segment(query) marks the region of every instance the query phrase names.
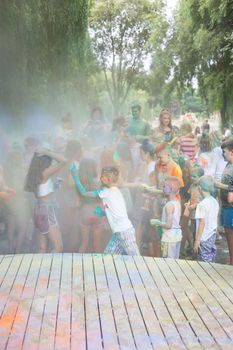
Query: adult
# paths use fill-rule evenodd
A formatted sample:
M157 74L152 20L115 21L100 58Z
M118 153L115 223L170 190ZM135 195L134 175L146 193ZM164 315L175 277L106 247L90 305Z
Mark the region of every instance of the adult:
M227 161L224 159L223 154L221 147L222 140L221 135L222 134L218 131L213 131L210 136L211 137L212 149L212 153L214 154L215 162L215 171L213 175L215 179L215 180L220 181L224 170L227 164Z
M223 141L224 141L229 137L231 136L231 131L228 125L226 123L223 127Z
M169 111L165 109L163 109L160 114L159 117L159 126L153 130L152 136L152 140L157 143L158 142L171 142L174 137L178 134L178 128L173 126L172 127L171 115Z
M75 137L75 129L74 129L72 117L70 113L66 113L62 118L60 124L55 130L55 135L54 137L53 144L55 152L57 152L61 154L64 154L65 148L68 141L74 139Z
M134 104L131 108L132 118L130 119L129 126L129 130L130 130L132 135L136 135L143 138L144 137L149 136L150 132L150 126L148 122L141 117L142 108L140 104Z
M230 258L230 264L233 265L233 203L228 197L228 190L229 184L232 188L233 178L233 138L231 138L222 143L221 147L223 151L224 156L228 163L225 168L222 175L221 183L216 183L216 185L220 190L221 205L222 207L221 212L222 226L224 227L225 233L227 240Z
M110 141L110 137L109 136L110 134L106 123L104 118L103 111L100 107L97 106L92 109L91 113L90 118L87 122L86 126L84 128L84 132L91 141L93 147L97 148L109 145Z
M216 159L215 155L212 150L212 146L211 139L209 134L203 133L200 139L200 153L198 156L198 162L200 166L201 166L204 172L204 175L207 175L214 176L215 172L217 159Z
M208 119L207 119L203 122L202 127L202 133L204 133L208 134L210 131L210 125Z

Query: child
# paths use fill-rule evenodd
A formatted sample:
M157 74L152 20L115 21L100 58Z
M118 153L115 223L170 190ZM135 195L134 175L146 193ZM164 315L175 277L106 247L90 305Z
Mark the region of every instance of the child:
M163 193L168 199L162 211L162 221L155 219L151 219L151 225L160 226L163 231L161 240L161 244L162 256L165 258L173 258L178 259L180 252L180 246L182 237L182 233L180 225L181 209L181 205L179 200L176 196L179 194L179 190L181 186L180 182L178 178L173 176L170 176L165 180L163 188Z
M119 175L119 171L115 166L102 168L101 178L100 179L103 187L95 191L87 191L80 181L77 168L73 163L70 169L77 188L82 195L88 197L95 198L99 197L102 201L105 212L106 215L113 234L111 239L104 251L105 254L117 254L140 255L138 247L136 243L135 232L134 228L128 217L125 202L122 194L117 186ZM101 210L97 206L95 211L97 215L102 215Z
M54 188L51 176L55 174L65 165L66 161L63 157L52 152L46 149L40 149L33 155L26 179L25 186L25 191L32 192L35 194L36 200L34 211L34 219L35 227L39 230L40 236L40 253L47 253L48 237L53 246L53 250L56 252L62 252L63 248L62 243L62 239L56 216L56 204L54 201L53 196ZM57 160L57 164L52 165L52 160Z
M66 165L59 173L59 175L63 181L61 188L56 194L56 198L59 204L59 212L60 226L63 237L63 251L66 252L73 253L78 252L78 248L80 243L80 213L81 201L80 194L76 191L74 191L75 185L72 177L70 173L69 166L74 162L79 163L82 156L82 148L81 143L77 140L70 140L67 144L65 150L65 157L67 161Z
M197 206L195 215L197 224L196 235L194 245L194 252L198 254L198 261L212 262L215 260L216 252L216 248L215 244L217 227L218 223L218 219L219 205L217 201L211 194L214 189L214 179L210 176L206 175L199 178L199 190L201 194L204 198Z
M182 235L183 235L181 243L181 256L185 257L186 255L193 254L193 246L196 229L195 213L197 205L202 199L200 194L199 189L198 181L200 177L204 175L204 171L198 164L194 163L195 164L190 164L190 177L191 183L189 188L187 192L189 195L189 199L184 205L184 210L181 222L182 230ZM185 252L185 245L188 240L188 246Z
M106 216L99 216L95 215L95 208L101 206L100 198L90 198L83 196L81 199L80 217L81 235L81 244L79 248L79 253L84 253L90 251L91 235L92 233L93 237L92 243L93 247L93 251L96 253L102 253L103 249L104 234L105 230ZM94 159L83 158L80 163L79 172L80 179L82 183L88 191L94 191L100 187L97 175L97 164Z
M9 203L13 202L15 198L16 194L16 191L12 188L8 187L5 183L5 181L2 167L0 165L0 222L3 222L4 228L7 227L8 241L9 250L7 251L11 254L15 253L15 250L13 237L10 236L9 231L9 226L12 220L12 214L10 210L9 209Z

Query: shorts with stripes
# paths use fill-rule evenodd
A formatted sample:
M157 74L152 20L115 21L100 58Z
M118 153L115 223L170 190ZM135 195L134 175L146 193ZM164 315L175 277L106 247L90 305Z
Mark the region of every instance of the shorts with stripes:
M214 231L214 233L205 241L201 241L198 253L198 259L199 261L210 262L215 262L216 252L217 251L215 243L216 239L216 231Z
M48 234L49 231L51 227L59 227L56 215L56 204L53 202L48 202L40 200L37 200L35 204L34 213L34 222L35 226L39 231L42 234Z
M140 255L140 254L136 241L135 233L135 229L133 227L121 232L117 232L113 234L111 239L106 247L104 251L104 254L108 254L129 255Z

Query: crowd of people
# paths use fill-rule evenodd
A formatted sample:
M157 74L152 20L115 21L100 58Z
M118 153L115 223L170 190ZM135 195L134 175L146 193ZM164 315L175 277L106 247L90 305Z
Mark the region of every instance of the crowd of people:
M138 104L134 104L131 109L131 116L127 118L120 116L114 119L111 128L104 118L102 109L98 107L94 108L87 123L76 130L71 114L66 114L61 120L61 124L49 138L27 136L21 145L13 141L1 158L0 181L0 224L8 239L8 253L20 253L24 251L25 241L30 241L30 251L44 253L53 252L106 253L114 254L145 255L168 258L184 258L190 256L201 261L213 262L216 257L216 241L222 238L220 234L225 234L229 250L230 264L233 264L233 138L230 130L226 125L222 130L216 129L206 120L200 125L186 121L177 126L168 110L161 110L156 128L142 117L142 107Z

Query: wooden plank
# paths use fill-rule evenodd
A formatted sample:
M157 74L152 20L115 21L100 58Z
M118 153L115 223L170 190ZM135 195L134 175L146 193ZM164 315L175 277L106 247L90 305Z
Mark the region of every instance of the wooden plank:
M17 275L18 270L22 261L23 257L22 255L17 255L19 256L14 256L12 259L8 260L8 258L4 259L4 260L1 265L2 275L1 279L0 302L0 311L1 323L2 321L2 315L11 290L12 286ZM2 323L0 325L0 330L1 328Z
M7 290L9 290L8 298L3 311L1 315L1 326L0 348L3 349L6 347L10 337L12 328L20 302L21 295L22 295L28 273L32 260L32 255L25 255L23 256L16 256L9 269L6 277L4 281L8 284ZM11 270L11 267L13 267L14 271ZM13 273L13 282L12 279L12 271Z
M157 286L153 279L152 275L147 266L143 257L142 256L138 257L133 257L140 276L142 280L143 285L146 290L154 311L158 319L164 334L171 350L186 349L181 337L175 325L167 307L164 301L162 296L162 292Z
M188 349L203 349L203 347L200 343L193 328L191 323L184 313L181 306L178 302L173 291L168 282L160 270L157 263L157 259L153 259L144 257L144 259L153 278L160 292L160 294L165 303L169 313L183 341Z
M219 287L218 282L219 274L213 278L206 272L200 264L189 262L189 264L191 267L202 281L208 286L208 288L218 301L223 306L231 320L233 320L233 306L231 301L227 294L224 290L224 286L223 285L223 290Z
M41 254L32 256L32 261L26 281L23 290L22 294L19 301L19 305L17 310L12 328L11 333L7 346L7 350L13 350L22 348L23 341L30 313L32 302L35 294L35 290L38 276L40 269L42 258Z
M218 273L213 267L211 264L207 264L202 262L199 262L199 264L209 277L215 282L216 286L216 288L218 288L223 291L223 292L231 302L233 305L233 289L225 279L220 275Z
M109 294L108 286L107 284L102 256L97 254L93 256L94 268L94 272L97 290L97 294L99 303L99 311L101 322L103 337L104 349L108 349L115 350L120 349L118 340L117 335L118 334L115 322L114 313L112 306L111 298Z
M125 302L123 298L121 289L116 271L114 265L113 260L111 255L103 255L103 262L108 286L112 304L117 330L117 332L121 350L132 350L136 349L136 346L131 326L129 319Z
M72 324L71 333L71 350L81 350L86 349L86 334L85 313L85 303L86 305L84 291L85 291L84 286L83 269L82 254L73 254L73 258L72 281L72 309L71 320Z
M160 269L161 272L166 280L174 295L180 307L188 321L193 329L199 340L202 346L206 349L219 349L219 347L213 339L209 331L206 327L204 323L188 298L181 284L175 277L172 272L169 268L167 263L169 259L156 259L156 263Z
M233 310L232 305L228 298L217 288L214 282L197 263L191 268L190 264L183 260L176 260L182 270L193 285L202 298L204 302L208 307L218 321L220 325L225 331L230 339L233 340Z
M41 329L39 344L39 349L44 350L49 350L54 348L56 331L57 317L59 299L60 289L61 276L62 260L62 254L53 254L52 261L51 269L49 279L48 288L46 297Z
M195 280L192 281L192 284L181 269L179 265L175 260L168 258L166 262L172 272L177 280L177 281L182 287L185 293L207 328L218 345L223 349L232 349L233 344L221 324L217 318L216 320L214 313L212 313L210 308L208 307L208 303L212 301L213 299L208 293L206 300L207 303L205 303L203 295L205 291L204 287L199 294L195 285Z
M96 350L103 349L103 344L101 322L99 311L99 304L94 275L92 255L86 253L83 257L84 278L85 298L85 306L86 324L87 346L88 350Z
M59 302L57 318L56 334L55 343L55 349L66 350L70 349L71 345L71 314L72 304L71 306L72 298L72 286L71 282L72 274L72 254L63 254L60 289Z
M1 257L0 270L0 288L6 275L11 263L13 260L13 255L8 255L10 256ZM0 294L0 298L1 300L1 296ZM1 289L0 292L1 294Z
M125 257L124 260L131 284L134 291L141 314L143 319L144 319L145 325L148 331L150 340L152 345L154 349L168 349L168 344L165 338L159 322L156 313L155 313L151 302L144 285L140 277L139 272L132 257ZM143 260L140 261L144 264ZM150 315L150 317L147 316Z
M39 343L40 333L46 297L48 291L47 290L49 279L52 261L52 254L41 255L42 260L39 273L37 280L35 274L36 286L35 293L30 310L30 314L28 320L27 326L25 331L25 335L22 348L25 350L31 349L30 350L38 349Z
M153 349L153 347L149 335L148 329L146 328L145 321L140 311L139 305L130 281L126 268L124 261L124 256L119 256L115 255L113 258L118 277L122 292L124 301L126 305L127 311L134 336L135 341L138 349ZM133 257L128 257L131 258Z
M220 264L212 263L211 264L211 265L225 280L233 289L233 266Z

